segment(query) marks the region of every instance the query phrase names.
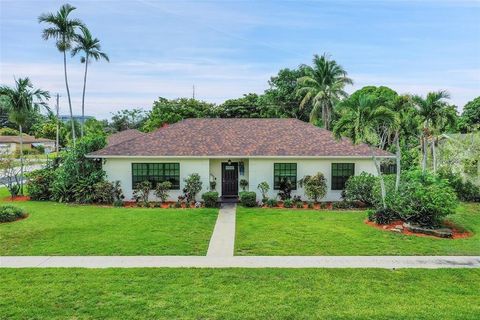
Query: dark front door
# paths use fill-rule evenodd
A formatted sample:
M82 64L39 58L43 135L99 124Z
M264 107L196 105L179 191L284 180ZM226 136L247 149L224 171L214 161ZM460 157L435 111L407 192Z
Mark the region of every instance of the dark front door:
M222 163L222 196L231 196L233 197L238 195L238 163L232 163L230 164L226 163Z

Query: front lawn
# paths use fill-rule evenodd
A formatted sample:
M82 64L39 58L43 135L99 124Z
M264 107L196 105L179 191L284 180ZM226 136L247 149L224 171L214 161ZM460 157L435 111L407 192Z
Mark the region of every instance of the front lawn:
M364 224L366 213L361 211L329 211L307 210L265 209L238 207L237 212L236 241L235 246L236 255L480 255L480 205L463 203L457 208L457 214L447 218L475 234L471 238L453 240L428 237L409 236L377 229Z
M30 215L26 219L10 223L0 224L0 255L205 255L217 216L218 209L159 209L119 208L62 204L51 202L26 201L9 203L24 209Z
M480 269L440 269L436 270L416 269L387 270L375 269L148 269L0 269L0 319L236 319L477 319L480 312L478 284L480 280Z

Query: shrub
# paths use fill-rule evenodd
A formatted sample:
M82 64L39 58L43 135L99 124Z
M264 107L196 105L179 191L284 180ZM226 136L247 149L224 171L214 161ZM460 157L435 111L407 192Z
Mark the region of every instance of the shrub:
M314 200L314 202L318 202L318 200L322 198L326 195L327 189L326 179L322 173L319 172L312 176L307 175L303 177L299 182L299 186L304 188L305 193L307 197Z
M245 179L241 179L239 183L241 188L242 188L243 191L246 191L246 189L248 186L248 181Z
M441 179L431 174L418 171L407 172L403 178L398 191L387 198L387 207L398 215L402 220L417 223L424 226L437 226L446 215L453 214L457 204L457 198L455 192L449 185L447 180Z
M26 213L21 209L17 207L9 205L2 205L4 206L0 206L0 223L6 222L10 222L18 220L23 218L26 217Z
M292 208L293 206L293 201L291 199L288 199L284 200L283 206L286 208Z
M303 208L304 206L303 202L299 201L301 202L296 202L296 208Z
M307 206L309 209L313 209L314 207L314 203L310 201L307 202Z
M476 185L471 182L472 181L462 179L460 175L453 173L449 168L443 167L439 171L439 177L448 181L449 185L453 188L456 193L458 198L463 201L471 201L480 202L480 188Z
M141 205L145 206L148 205L149 196L151 189L151 183L148 181L142 181L144 182L137 183L133 192L133 197L137 205Z
M114 204L119 207L119 203L123 203L124 196L120 186L120 181L111 182L105 181L100 181L93 186L94 192L93 202L105 204Z
M265 201L269 198L268 197L267 195L270 188L269 184L265 181L264 181L259 184L258 183L257 189L261 192L262 196L262 202L267 202Z
M393 211L389 209L385 209L381 208L382 209L373 210L369 210L368 213L368 220L374 222L378 224L388 224L395 220L399 218L397 214Z
M0 136L18 136L20 134L18 130L6 127L0 129Z
M355 208L355 204L352 202L344 200L345 201L342 201L334 202L332 206L334 210L335 209L348 209Z
M26 174L27 181L26 184L27 191L29 195L32 200L50 200L52 197L52 185L54 181L54 168L50 166L45 167L47 168L32 171Z
M356 176L352 176L348 179L346 183L344 192L345 196L345 200L350 201L359 201L363 203L368 206L372 206L375 202L373 193L373 189L378 179L373 175L368 173L362 172L361 174Z
M378 209L383 207L381 193L380 179L374 179L376 180L374 186L373 184L372 192L372 196L373 206ZM395 192L395 175L385 175L383 176L385 185L386 193L386 202L388 203L389 199L392 197ZM402 183L404 182L402 178Z
M206 208L207 207L212 208L217 207L218 197L219 199L219 193L214 191L209 191L211 192L206 192L203 194L202 195L202 199L204 200Z
M240 202L243 206L248 207L254 207L257 205L256 198L256 193L252 191L245 191L240 193Z
M268 199L266 202L267 206L271 208L274 207L276 207L278 205L278 201L275 199Z
M199 174L197 173L193 173L184 179L185 185L184 192L188 203L195 201L197 193L202 189L202 182Z
M294 186L290 180L282 178L279 184L279 189L281 190L277 193L281 200L291 199L291 191L293 190Z
M160 202L165 202L168 198L168 193L172 186L172 183L169 181L163 181L165 182L157 183L157 184L154 192L156 196L157 197L162 201Z

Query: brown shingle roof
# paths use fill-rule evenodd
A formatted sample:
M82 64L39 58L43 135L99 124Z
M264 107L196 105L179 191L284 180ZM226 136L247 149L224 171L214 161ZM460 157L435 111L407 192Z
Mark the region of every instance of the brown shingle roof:
M337 156L366 157L371 156L370 148L364 144L354 145L347 139L336 140L331 132L296 119L186 119L135 139L109 146L91 154L93 156L230 156L240 156L244 157L253 156ZM379 156L393 156L388 152L378 149L375 153Z
M25 135L22 136L23 140L23 143L29 144L30 143L53 142L55 142L56 141L44 138L36 138L32 136L23 134ZM20 143L20 137L18 136L0 136L0 143Z
M145 134L135 129L126 129L128 130L121 131L112 135L108 136L107 141L107 145L109 146L117 144L137 138L144 135Z

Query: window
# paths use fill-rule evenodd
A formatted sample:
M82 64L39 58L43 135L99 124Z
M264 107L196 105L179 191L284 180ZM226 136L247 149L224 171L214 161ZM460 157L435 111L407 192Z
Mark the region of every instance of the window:
M395 163L381 163L380 165L380 169L382 174L396 174L396 171L397 167Z
M354 175L355 167L354 163L332 163L332 190L342 190L345 188L345 184L349 177Z
M298 189L297 188L297 164L295 163L274 163L274 189L279 191L280 187L280 183L283 179L287 179L292 183L293 189L294 190Z
M179 163L132 163L132 185L135 189L136 184L146 180L151 182L153 188L155 188L157 183L166 181L170 181L172 185L171 189L175 189L176 190L180 189L180 174Z

